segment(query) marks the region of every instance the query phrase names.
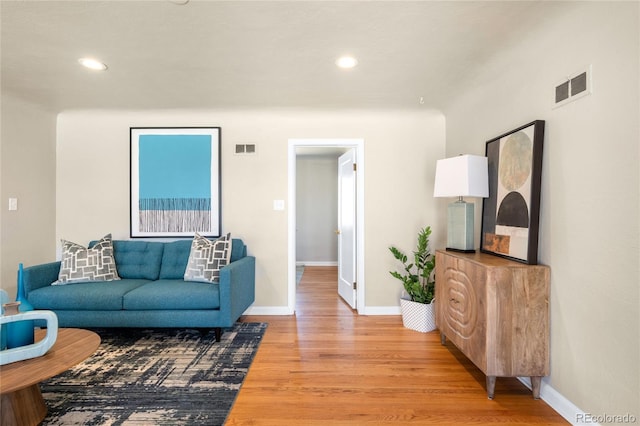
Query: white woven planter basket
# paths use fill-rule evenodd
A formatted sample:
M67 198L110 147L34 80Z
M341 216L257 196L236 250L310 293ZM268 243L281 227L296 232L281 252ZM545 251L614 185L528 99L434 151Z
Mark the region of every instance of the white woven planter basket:
M435 308L434 299L430 304L426 304L410 301L412 300L400 299L402 318L404 327L421 332L428 332L436 329L435 318Z

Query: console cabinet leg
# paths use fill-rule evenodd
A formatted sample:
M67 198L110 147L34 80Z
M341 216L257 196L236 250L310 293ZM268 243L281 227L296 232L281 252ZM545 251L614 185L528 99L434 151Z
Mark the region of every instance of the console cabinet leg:
M531 381L533 396L534 399L540 399L541 378L543 377L539 376L533 376L529 378L531 379Z
M496 376L486 376L486 383L488 399L493 399L494 397L496 380Z
M446 337L444 333L442 331L440 334L440 340L442 345L445 345L446 343Z

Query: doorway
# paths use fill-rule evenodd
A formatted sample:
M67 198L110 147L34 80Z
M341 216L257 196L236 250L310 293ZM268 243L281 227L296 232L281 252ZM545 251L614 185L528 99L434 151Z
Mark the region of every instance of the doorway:
M353 151L357 159L358 167L355 180L358 188L355 201L356 206L355 243L356 258L354 267L357 278L357 289L355 293L355 307L360 314L364 307L365 282L364 277L364 196L364 141L360 139L290 139L288 153L288 197L289 203L288 216L288 310L290 314L295 314L296 297L297 225L297 196L296 191L297 177L296 166L298 155L314 155L326 155L331 152L337 155L348 151ZM336 295L339 289L336 282ZM334 173L338 173L337 166Z

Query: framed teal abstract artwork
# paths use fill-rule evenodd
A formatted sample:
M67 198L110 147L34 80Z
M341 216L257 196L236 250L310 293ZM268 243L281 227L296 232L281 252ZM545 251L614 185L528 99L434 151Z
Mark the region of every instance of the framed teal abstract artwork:
M203 236L218 237L221 233L220 182L220 165L221 133L219 127L174 127L150 128L130 127L130 234L131 238L156 237L192 237L196 232Z

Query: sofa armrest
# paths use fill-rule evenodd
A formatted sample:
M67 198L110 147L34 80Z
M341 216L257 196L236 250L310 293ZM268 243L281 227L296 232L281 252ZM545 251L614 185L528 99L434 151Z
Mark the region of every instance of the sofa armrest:
M61 262L59 261L32 266L24 268L23 273L25 292L27 296L31 291L50 285L58 279Z
M220 270L219 280L220 296L220 307L222 322L222 327L231 327L248 307L255 301L255 256L246 256L227 265Z

